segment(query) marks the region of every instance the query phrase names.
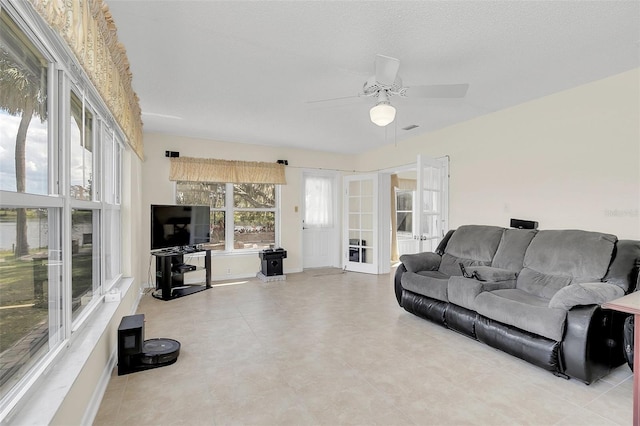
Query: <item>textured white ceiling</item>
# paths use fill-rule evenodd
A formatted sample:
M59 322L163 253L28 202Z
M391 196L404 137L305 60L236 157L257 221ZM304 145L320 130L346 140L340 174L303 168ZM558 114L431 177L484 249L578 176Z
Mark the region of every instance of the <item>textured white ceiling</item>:
M120 41L125 45L131 65L134 89L140 97L145 131L157 132L223 141L313 149L344 153L360 152L443 127L635 68L640 66L640 1L337 1L158 1L106 0L116 24ZM385 129L370 123L368 110L375 102L367 97L309 105L307 101L357 95L366 79L373 74L374 57L378 53L398 58L404 85L470 83L468 94L463 100L413 99L390 98L397 111L397 120ZM401 130L412 123L420 126L410 131Z

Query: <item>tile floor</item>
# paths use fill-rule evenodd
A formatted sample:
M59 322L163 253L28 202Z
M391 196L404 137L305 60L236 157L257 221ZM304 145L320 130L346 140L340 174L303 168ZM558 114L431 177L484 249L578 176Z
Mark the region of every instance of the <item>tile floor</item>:
M467 425L630 425L632 421L632 373L625 364L604 379L587 386L575 380L564 380L518 359L407 313L395 302L390 275L377 276L322 269L287 275L286 281L264 283L257 279L217 286L210 290L167 302L144 295L137 311L145 314L145 338L168 337L181 341L182 347L178 361L170 366L118 377L115 369L95 421L95 425L152 425L174 424L197 425Z

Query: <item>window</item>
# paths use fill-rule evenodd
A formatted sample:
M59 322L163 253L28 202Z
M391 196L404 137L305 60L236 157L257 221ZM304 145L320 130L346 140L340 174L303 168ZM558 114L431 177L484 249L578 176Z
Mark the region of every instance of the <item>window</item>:
M275 245L277 232L276 227L278 211L277 204L278 192L276 184L261 184L251 183L235 184L190 182L178 181L176 185L176 204L199 205L209 205L211 209L211 249L216 250L224 250L229 251L236 250L263 249ZM227 218L232 218L232 222L227 222Z
M53 355L72 335L72 330L91 317L89 307L98 307L102 294L121 277L121 221L120 206L123 147L121 134L106 123L112 121L108 111L91 106L99 103L88 89L75 85L65 69L58 67L55 57L57 43L40 39L51 56L46 57L22 28L28 28L25 22L12 19L5 8L0 8L0 411L12 406L25 389L36 367L52 361ZM47 114L53 105L57 114ZM66 183L64 188L57 184L59 180Z
M332 193L333 189L333 178L321 176L306 176L304 181L305 201L305 216L304 223L306 227L333 227L333 207L332 203L333 197Z

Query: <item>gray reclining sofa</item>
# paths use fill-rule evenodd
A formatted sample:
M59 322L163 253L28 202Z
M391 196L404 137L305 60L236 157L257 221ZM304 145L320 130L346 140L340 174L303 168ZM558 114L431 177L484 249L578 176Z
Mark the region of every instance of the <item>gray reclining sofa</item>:
M535 230L509 229L493 226L467 225L447 234L435 252L402 255L395 276L395 292L399 305L409 312L442 325L564 377L573 377L588 384L605 375L624 362L622 333L625 314L602 309L600 305L636 289L640 262L640 241L618 240L615 235L577 230Z

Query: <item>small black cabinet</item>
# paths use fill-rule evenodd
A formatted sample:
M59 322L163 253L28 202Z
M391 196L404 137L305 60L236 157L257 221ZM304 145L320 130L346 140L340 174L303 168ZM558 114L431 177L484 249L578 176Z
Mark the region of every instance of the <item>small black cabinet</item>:
M151 252L156 258L156 290L153 294L154 297L164 300L169 300L195 293L211 288L211 250L187 249L176 249L168 251ZM184 256L204 252L205 254L205 283L200 285L184 285L184 276L188 273L199 269L194 266L184 263Z

